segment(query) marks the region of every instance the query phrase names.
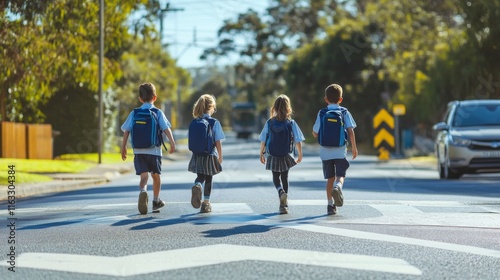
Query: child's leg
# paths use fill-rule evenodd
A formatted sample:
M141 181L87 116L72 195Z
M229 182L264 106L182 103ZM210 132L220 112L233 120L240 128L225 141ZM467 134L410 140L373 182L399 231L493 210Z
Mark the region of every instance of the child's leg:
M151 176L153 180L153 191L154 199L156 202L159 198L159 196L161 188L161 179L160 174L154 173L152 173Z
M272 171L273 179L273 183L275 187L278 192L278 195L281 195L282 192L284 192L282 185L281 187L280 176L280 172L278 172Z
M203 174L197 173L197 178L195 179L195 183L192 189L191 203L194 208L200 208L201 205L202 189L203 182L205 182L205 175Z
M205 178L204 195L204 202L209 202L211 193L212 186L212 182L213 176L211 175L206 175Z
M335 176L334 184L335 186L339 186L342 187L344 182L344 178L346 177L341 177L337 176L336 178Z
M201 185L203 185L203 183L204 183L206 179L206 175L204 174L197 173L197 178L195 180L195 184L198 183Z
M326 184L326 191L328 203L329 205L333 205L333 195L332 197L333 186L335 181L335 177L331 177L333 178L328 178Z
M142 172L140 175L140 180L139 187L141 190L142 191L147 191L148 174L148 172Z
M339 186L341 187L343 186L346 174L346 172L350 165L348 161L345 159L338 159L340 160L336 160L336 165L335 163L336 169L335 186Z
M281 172L281 181L283 188L283 190L286 192L284 193L288 193L289 182L288 181L288 172L290 171L286 170L288 171Z

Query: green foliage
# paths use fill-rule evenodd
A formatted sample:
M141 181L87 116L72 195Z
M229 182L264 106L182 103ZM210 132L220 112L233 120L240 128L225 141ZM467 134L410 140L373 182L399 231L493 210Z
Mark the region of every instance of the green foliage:
M2 120L35 123L47 122L53 124L53 129L61 133L54 140L54 154L96 152L98 145L98 109L99 11L99 1L81 0L42 1L38 0L30 1L7 0L0 5L0 44L1 48L0 65L5 71L0 72L0 112ZM158 101L159 105L169 99L176 99L176 91L179 85L184 85L183 95L191 81L189 75L185 70L178 68L168 54L161 49L154 25L159 13L160 1L132 0L106 0L104 12L104 58L103 103L104 151L113 149L116 145L115 138L117 127L126 116L123 110L138 106L137 89L140 83L150 81L155 83L159 92ZM141 17L131 19L131 15L140 11ZM135 33L131 34L131 24ZM122 102L117 102L118 97Z
M116 94L119 98L120 106L120 120L124 121L132 109L141 105L138 99L138 91L139 85L146 82L150 82L154 84L156 88L158 97L155 105L161 108L165 102L172 102L176 107L177 95L177 91L180 87L182 91L181 98L187 96L187 85L191 85L191 78L187 71L176 66L174 60L163 50L158 42L145 38L141 39L137 38L130 41L127 49L124 53L120 62L120 68L124 70L124 75L115 82Z

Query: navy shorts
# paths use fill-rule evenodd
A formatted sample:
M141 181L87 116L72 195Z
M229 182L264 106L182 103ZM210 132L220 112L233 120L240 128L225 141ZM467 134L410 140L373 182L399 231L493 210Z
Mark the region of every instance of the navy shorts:
M148 172L152 173L161 174L162 164L162 160L160 156L145 154L135 154L134 159L134 166L136 171L136 175L140 175L141 173Z
M335 177L344 177L346 176L346 172L350 165L351 164L347 161L348 160L344 158L342 159L334 159L326 160L322 161L323 171L325 180L326 179L327 179Z

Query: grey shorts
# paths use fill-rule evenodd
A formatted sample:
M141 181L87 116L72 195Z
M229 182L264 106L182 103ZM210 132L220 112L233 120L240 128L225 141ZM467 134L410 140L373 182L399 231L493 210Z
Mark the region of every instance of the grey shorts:
M142 173L147 172L152 173L161 174L162 166L162 160L160 156L145 154L135 154L134 159L134 166L136 171L136 175L140 175Z
M348 160L344 158L342 159L334 159L326 160L322 161L323 170L324 178L327 179L335 177L344 177L346 176L346 172L350 165L351 164L347 161Z

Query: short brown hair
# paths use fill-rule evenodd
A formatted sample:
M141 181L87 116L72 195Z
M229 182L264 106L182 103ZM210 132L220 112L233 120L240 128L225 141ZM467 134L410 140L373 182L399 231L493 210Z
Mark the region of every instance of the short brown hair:
M330 84L325 90L325 96L330 103L338 103L341 97L342 97L343 91L341 86L337 84Z
M154 96L156 96L156 90L155 86L151 83L144 83L139 86L139 96L143 102L148 102L152 101Z

